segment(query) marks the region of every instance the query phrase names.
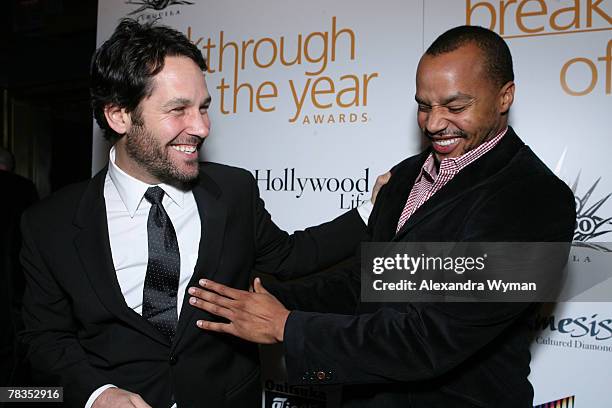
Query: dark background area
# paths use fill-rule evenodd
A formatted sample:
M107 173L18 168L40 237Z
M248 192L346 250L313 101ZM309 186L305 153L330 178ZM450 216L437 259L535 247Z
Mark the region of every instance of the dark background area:
M15 154L17 173L34 181L42 197L70 183L89 178L91 174L92 115L89 103L88 78L89 62L96 45L96 30L97 0L8 0L0 3L0 144Z
M2 0L0 4L0 146L14 153L16 161L16 173L34 181L40 197L44 197L68 184L89 178L91 174L92 116L89 101L89 62L96 45L97 0ZM0 385L33 385L28 366L23 359L26 349L15 340L15 335L22 327L20 313L24 282L18 260L21 237L19 231L19 218L24 208L36 200L32 185L1 170L2 188L0 194L0 318Z

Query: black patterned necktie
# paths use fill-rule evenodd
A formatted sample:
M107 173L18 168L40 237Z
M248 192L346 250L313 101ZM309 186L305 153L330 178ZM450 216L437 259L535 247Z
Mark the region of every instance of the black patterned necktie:
M177 322L177 298L180 270L180 254L175 231L170 219L162 204L164 192L159 186L148 188L144 196L151 204L147 223L148 241L148 262L144 286L142 316L152 324L172 341L174 336Z

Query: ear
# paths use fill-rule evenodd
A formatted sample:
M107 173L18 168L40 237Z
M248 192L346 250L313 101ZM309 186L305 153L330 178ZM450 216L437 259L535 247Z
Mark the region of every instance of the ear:
M125 134L130 128L131 124L131 120L130 115L126 112L125 108L121 108L115 105L107 105L104 109L104 114L107 121L110 127L117 133L121 135Z
M507 112L512 104L514 99L515 85L513 81L509 81L501 88L500 93L500 112L503 114Z

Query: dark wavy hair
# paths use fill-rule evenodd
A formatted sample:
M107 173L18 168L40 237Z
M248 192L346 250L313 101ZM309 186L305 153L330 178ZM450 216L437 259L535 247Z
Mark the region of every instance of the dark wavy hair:
M490 80L496 85L500 87L510 81L514 81L513 63L509 47L503 39L496 33L488 29L477 26L469 26L466 25L453 28L440 35L430 46L425 53L432 56L451 52L467 44L474 44L479 48L482 54L486 72Z
M206 63L200 50L182 33L174 29L151 22L142 24L132 19L123 19L119 24L109 39L102 44L93 55L90 69L91 83L90 93L94 117L108 140L114 142L121 137L109 126L104 114L104 108L108 105L115 105L133 113L137 122L140 117L138 108L141 101L146 97L150 96L153 90L152 78L163 69L166 56L184 56L194 61L202 71L206 71Z

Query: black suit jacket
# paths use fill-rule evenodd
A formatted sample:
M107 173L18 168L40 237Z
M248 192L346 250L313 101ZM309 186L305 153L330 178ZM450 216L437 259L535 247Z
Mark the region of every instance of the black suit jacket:
M29 210L24 216L22 224L24 243L22 258L27 283L24 301L25 330L22 334L23 340L30 345L29 359L45 385L55 384L63 386L67 406L82 407L95 389L107 383L138 393L153 407L169 407L175 400L179 407L254 407L259 404L261 394L257 346L229 336L199 330L194 323L199 319L219 320L213 316L190 306L185 295L175 338L171 343L149 323L126 305L115 274L108 234L103 188L106 171L102 171L89 181L69 187ZM329 223L290 236L277 228L265 209L253 177L245 170L209 163L202 165L199 183L193 190L202 223L202 231L197 263L189 286L195 286L200 278L206 277L235 288L248 289L251 270L273 273L283 278L307 273L326 267L353 252L356 244L365 233L365 225L354 210Z
M534 305L522 303L360 303L355 314L324 314L305 294L324 296L329 293L359 302L359 270L354 268L311 283L278 296L291 307L309 311L292 311L285 327L285 352L290 381L296 383L345 384L343 400L346 407L532 407L533 390L528 380L530 356L529 350L530 340L526 322ZM511 128L496 147L464 169L416 211L396 235L396 226L410 191L429 151L405 160L394 168L391 180L380 192L369 223L371 241L440 242L506 242L571 241L575 222L574 198L568 187L554 175L516 135Z

